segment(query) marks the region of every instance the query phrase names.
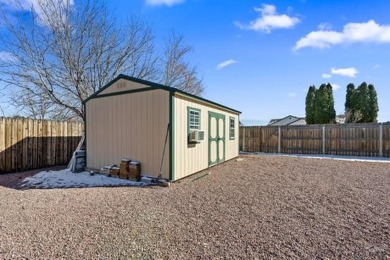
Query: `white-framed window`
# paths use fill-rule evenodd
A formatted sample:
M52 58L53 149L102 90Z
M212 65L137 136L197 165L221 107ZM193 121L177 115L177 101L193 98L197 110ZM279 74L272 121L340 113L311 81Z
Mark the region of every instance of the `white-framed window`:
M200 120L200 111L199 109L191 108L189 106L188 111L188 130L199 130L201 129Z
M229 138L230 140L234 140L235 138L235 119L234 117L230 117L229 120Z

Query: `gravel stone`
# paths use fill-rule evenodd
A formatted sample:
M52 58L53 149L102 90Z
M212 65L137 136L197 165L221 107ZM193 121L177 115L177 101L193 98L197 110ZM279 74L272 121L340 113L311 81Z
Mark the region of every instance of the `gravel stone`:
M55 258L80 259L291 259L390 259L390 164L377 162L359 162L272 156L243 155L240 161L232 160L174 183L169 188L157 187L142 188L130 187L51 189L47 190L35 189L22 190L20 184L24 177L32 175L37 171L0 175L0 259L51 259Z

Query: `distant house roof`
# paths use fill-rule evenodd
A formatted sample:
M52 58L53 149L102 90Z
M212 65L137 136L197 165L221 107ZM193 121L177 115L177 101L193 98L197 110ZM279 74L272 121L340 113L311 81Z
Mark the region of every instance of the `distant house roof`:
M268 122L268 126L274 126L291 125L306 125L306 121L304 117L298 117L290 115L280 119L271 119L269 123Z
M346 120L346 116L344 115L337 115L335 119L336 123L339 124L344 124Z

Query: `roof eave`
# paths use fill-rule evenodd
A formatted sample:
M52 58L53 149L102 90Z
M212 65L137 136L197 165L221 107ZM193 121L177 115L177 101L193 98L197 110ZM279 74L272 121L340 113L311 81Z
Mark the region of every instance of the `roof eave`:
M84 104L97 96L104 90L113 84L120 79L123 79L135 82L153 87L168 91L172 93L179 93L179 94L187 96L194 99L197 99L206 103L208 103L231 111L237 114L241 114L241 112L237 110L231 108L217 103L203 98L186 92L175 88L160 84L141 79L136 78L122 74L120 74L115 78L93 94L87 98L82 102Z

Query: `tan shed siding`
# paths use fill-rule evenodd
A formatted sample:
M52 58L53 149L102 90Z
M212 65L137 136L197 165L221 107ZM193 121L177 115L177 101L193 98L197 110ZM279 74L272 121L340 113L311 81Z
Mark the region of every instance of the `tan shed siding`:
M98 94L98 95L102 95L112 93L125 91L150 87L150 86L135 82L124 79L119 79L119 80L115 82L107 88Z
M184 100L177 98L173 98L175 114L174 117L174 124L175 128L174 135L174 179L176 180L184 177L208 167L208 161L207 154L208 148L206 140L202 141L197 144L193 144L189 145L187 142L187 126L188 122L187 115L187 107L197 108L201 110L200 116L201 121L200 124L201 130L205 131L205 139L206 139L207 127L207 109L203 106Z
M237 157L239 154L239 115L235 114L226 114L226 132L226 145L225 152L226 160L228 160ZM235 120L235 135L234 140L230 140L230 128L229 121L232 116Z
M98 169L105 165L118 164L122 158L128 158L140 161L143 174L154 176L158 176L162 157L162 152L166 134L166 130L169 120L169 92L162 90L147 91L93 99L87 102L86 106L87 120L87 167ZM163 178L169 179L169 144L166 148L163 166Z
M208 139L209 135L208 130L208 112L210 111L225 115L225 161L238 156L238 125L239 119L238 115L230 113L206 106L206 105L197 103L177 97L173 98L175 112L174 119L174 167L174 180L177 180L202 170L208 168L208 160L209 156L208 151ZM188 107L199 109L201 110L201 130L205 132L205 136L204 140L197 144L188 144L187 139L187 123L188 125L187 110ZM233 140L229 140L229 117L234 117L236 120L236 138Z

